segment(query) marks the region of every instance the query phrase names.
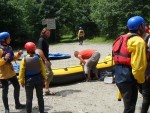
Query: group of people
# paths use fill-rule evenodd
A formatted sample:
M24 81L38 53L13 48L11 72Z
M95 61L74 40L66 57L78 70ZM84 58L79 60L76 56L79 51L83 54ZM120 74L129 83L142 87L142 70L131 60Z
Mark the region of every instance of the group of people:
M124 105L124 109L123 113L134 113L138 96L138 88L141 93L143 97L143 101L142 106L141 113L147 113L150 105L150 41L149 36L150 38L149 30L146 30L144 17L139 16L132 16L127 22L127 27L129 31L130 32L124 35L121 35L122 39L121 41L117 43L117 39L115 42L113 46L113 57L115 64L115 82L122 96ZM121 44L119 43L121 42L122 45L118 45L116 44Z
M21 60L19 73L19 77L17 78L16 74L13 68L13 66L11 62L16 60L23 54L23 50L19 50L15 55L10 45L11 39L10 34L7 32L1 32L0 35L0 81L2 85L2 98L5 110L5 113L10 113L10 111L8 101L8 95L9 83L13 84L14 90L15 108L18 109L25 109L26 107L26 112L28 113L32 113L32 106L33 92L34 88L36 91L36 95L38 100L39 112L42 113L47 113L44 110L43 88L44 83L45 87L44 95L55 95L55 93L49 90L50 83L53 78L53 73L51 67L51 63L49 59L48 60L49 46L47 39L50 37L50 30L45 27L41 32L40 37L38 41L37 48L35 43L33 42L27 42L24 46L27 52L27 55ZM76 51L75 50L74 56L80 59L80 64L84 65L85 74L87 75L87 80L91 80L90 70L93 70L93 74L94 72L98 80L98 72L96 68L96 66L100 57L100 53L98 51L88 49L90 50L84 50L80 52ZM26 97L26 104L21 104L19 100L20 90L20 86L25 87ZM88 60L87 62L84 60Z
M38 101L39 111L41 113L47 113L45 112L44 112L44 108L43 89L43 85L45 85L45 88L44 95L55 95L55 93L50 91L49 89L50 83L53 77L53 73L51 67L51 63L49 59L48 60L49 45L47 40L50 36L50 30L46 28L44 28L41 32L37 47L37 54L36 51L36 44L32 42L27 42L24 46L27 52L27 55L21 60L20 67L19 75L18 80L14 70L11 62L16 60L23 54L23 50L19 50L15 55L10 45L11 39L10 34L7 32L1 32L0 35L0 81L2 85L2 100L4 105L5 111L5 113L10 113L10 111L8 101L8 95L9 83L13 84L14 90L15 108L18 109L24 109L26 108L27 113L32 113L32 108L33 90L36 89L36 93ZM20 90L20 86L25 87L26 97L26 104L21 104L19 100Z
M32 107L33 91L35 87L38 100L39 110L40 113L45 113L44 110L43 88L43 84L45 85L45 89L44 94L47 95L54 95L55 93L49 90L50 83L53 78L53 73L51 67L51 63L49 59L48 60L49 45L47 40L50 36L50 29L44 28L41 32L40 37L38 41L37 48L37 53L36 50L36 44L32 42L28 42L23 46L27 51L27 55L22 59L20 65L19 78L17 79L13 66L11 62L18 59L23 53L21 49L15 55L10 45L11 40L9 32L1 32L0 35L0 81L2 85L2 99L5 109L5 113L10 113L8 102L8 97L9 81L13 85L14 89L15 109L22 109L26 108L27 113L32 113ZM150 35L148 31L146 34L145 22L142 16L133 16L128 20L127 25L129 31L126 35L122 35L123 39L121 43L125 45L119 47L119 50L113 52L113 56L115 64L115 82L122 96L124 104L124 113L134 113L137 100L138 96L138 88L143 96L143 100L141 113L147 113L150 103L150 38L149 40ZM91 70L95 74L95 78L98 79L98 71L96 66L100 58L100 54L97 50L86 49L88 50L76 51L74 52L74 56L80 60L80 64L83 65L85 75L87 80L91 80ZM21 104L19 100L20 86L25 87L26 97L26 104ZM83 42L81 39L81 46Z

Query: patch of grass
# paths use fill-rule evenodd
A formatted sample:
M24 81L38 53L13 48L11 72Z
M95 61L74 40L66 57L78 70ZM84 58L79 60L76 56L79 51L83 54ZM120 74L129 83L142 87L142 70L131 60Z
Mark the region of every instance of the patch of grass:
M85 42L92 43L113 43L114 40L113 39L109 39L104 37L95 37L91 39L86 39Z
M73 41L72 36L73 35L63 35L61 38L60 42L64 43L62 42L66 43L64 42L68 43L66 42L72 42Z
M71 39L72 35L68 35L70 34L66 35L64 35L63 34L62 39Z
M91 39L88 39L84 40L85 42L90 43L111 43L115 40L113 39L102 37L95 37ZM73 42L77 41L77 37L73 39L72 36L73 35L63 35L60 41L62 43L68 43L66 42L70 43L68 42Z

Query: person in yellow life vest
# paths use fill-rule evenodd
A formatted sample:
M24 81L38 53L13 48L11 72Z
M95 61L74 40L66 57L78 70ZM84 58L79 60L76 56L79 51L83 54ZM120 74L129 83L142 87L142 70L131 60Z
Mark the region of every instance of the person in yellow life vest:
M118 53L118 58L121 61L115 61L116 59L114 59L115 64L115 82L122 96L122 97L124 104L124 109L123 113L134 113L138 95L138 90L137 85L139 84L143 84L145 81L145 71L147 66L146 49L146 44L142 36L145 34L145 23L144 19L140 16L133 16L127 21L127 25L129 32L130 33L126 33L132 36L126 41L126 48L125 46L121 46L121 48L124 48L124 52L126 50L128 54L126 54ZM115 58L116 53L115 55L113 52L114 57L112 58ZM123 61L126 61L126 64L123 63ZM124 41L123 42L124 44ZM129 60L126 60L127 59Z
M22 87L26 86L25 87L26 95L26 109L27 113L32 113L32 106L33 92L34 88L36 90L37 100L38 98L39 112L41 113L45 113L44 111L44 107L43 90L43 86L44 82L46 79L46 71L44 65L44 63L41 57L37 54L35 54L36 46L33 42L27 42L24 47L27 51L27 56L25 56L22 60L20 65L19 78L19 82Z
M11 46L9 45L11 41L10 34L7 32L1 32L0 35L0 81L2 85L2 99L5 109L5 113L10 113L10 111L8 103L8 93L9 85L8 81L9 82L13 85L14 89L15 108L18 109L24 109L26 105L20 104L19 98L20 88L18 80L16 76L16 74L14 70L13 66L11 62L18 59L21 55L23 53L22 50L19 50L18 53L14 54L14 53Z
M85 33L82 27L79 27L78 36L79 45L82 45L83 43L84 38L85 34Z

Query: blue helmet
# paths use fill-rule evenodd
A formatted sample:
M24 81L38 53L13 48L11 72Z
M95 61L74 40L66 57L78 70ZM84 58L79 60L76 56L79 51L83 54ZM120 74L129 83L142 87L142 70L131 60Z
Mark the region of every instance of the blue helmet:
M10 36L11 35L7 32L1 32L0 35L0 42L4 39Z
M144 26L144 19L140 16L136 16L132 17L128 20L127 25L128 29L131 30L137 30L140 25L143 24Z

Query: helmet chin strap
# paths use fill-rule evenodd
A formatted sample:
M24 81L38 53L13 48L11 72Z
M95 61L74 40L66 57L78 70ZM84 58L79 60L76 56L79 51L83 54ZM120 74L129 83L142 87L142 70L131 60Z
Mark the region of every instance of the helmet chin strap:
M5 47L9 45L9 43L8 45L6 41L3 41L2 40L1 45L5 46Z

